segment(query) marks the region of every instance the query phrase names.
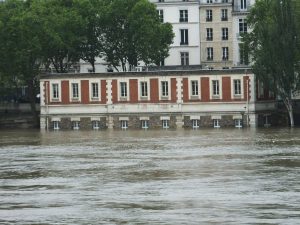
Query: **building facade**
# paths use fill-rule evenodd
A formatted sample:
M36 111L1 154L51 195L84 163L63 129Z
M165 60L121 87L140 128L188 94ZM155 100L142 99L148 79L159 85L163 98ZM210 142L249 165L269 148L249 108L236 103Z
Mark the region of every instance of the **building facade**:
M155 3L157 7L158 12L162 22L167 22L172 24L173 30L175 36L173 40L173 44L170 46L169 57L166 58L162 64L168 66L177 66L200 65L200 42L199 37L200 33L199 28L199 4L198 0L183 1L181 0L150 0L150 2Z
M268 116L275 106L271 98L259 95L261 99L257 99L257 88L255 78L251 71L243 70L196 70L191 71L136 72L118 73L80 74L57 74L45 75L40 79L41 95L41 129L67 130L72 129L152 129L217 127L229 127L258 126L259 116Z
M188 66L194 66L195 68L214 69L243 68L249 67L249 59L248 54L241 41L241 34L249 32L246 19L251 7L255 2L255 0L148 0L157 6L157 11L162 22L167 22L172 25L175 36L169 51L169 56L161 62L161 66L166 66L169 70L171 67L184 69ZM108 72L112 70L103 59L98 58L96 61L96 72ZM80 73L89 73L92 69L88 62L80 61Z
M246 18L248 15L252 6L255 4L255 0L233 0L232 19L232 23L233 29L232 27L233 43L233 66L238 68L245 67L249 67L250 61L248 53L242 42L241 36L245 33L250 32L247 22Z
M201 55L201 63L204 68L219 69L225 69L232 68L233 64L233 50L232 43L233 45L232 28L232 0L200 0L200 33Z

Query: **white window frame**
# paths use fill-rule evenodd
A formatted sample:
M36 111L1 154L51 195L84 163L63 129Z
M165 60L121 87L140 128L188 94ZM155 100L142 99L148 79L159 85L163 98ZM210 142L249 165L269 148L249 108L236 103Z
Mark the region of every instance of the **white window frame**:
M214 97L218 97L219 99L220 95L220 80L212 80L211 83L212 91L212 95L213 99Z
M74 101L76 102L81 101L81 82L78 80L70 80L69 83L70 84L69 87L70 87L69 90L70 102L74 102ZM73 84L77 84L78 86L78 97L74 98L73 95Z
M60 129L60 125L59 127L60 123L59 125L60 121L52 121L53 125L53 129L55 130L59 130Z
M100 101L101 97L101 82L98 80L91 80L89 81L90 85L90 100L93 101ZM94 95L93 97L94 91L93 85L96 84L98 85L97 93L98 91L98 96L95 97Z
M80 121L79 121L75 120L77 121L72 121L72 129L75 130L79 130L80 128Z
M220 128L220 119L213 119L213 127L216 128Z
M207 51L206 49L207 53L207 61L213 61L214 55L213 47L207 47Z
M243 127L243 123L242 119L236 119L234 120L235 126L235 128L242 128Z
M149 95L148 92L149 88L148 87L148 82L146 81L140 81L140 92L141 98L147 98L147 100Z
M182 9L184 10L179 10L179 22L182 23L187 23L188 21L188 10L186 9Z
M222 30L222 40L228 40L229 36L228 34L229 30L228 27L223 27Z
M52 83L51 81L49 85L50 87L51 92L50 90L50 92L51 96L50 101L55 102L60 102L61 100L61 82L59 81L52 81ZM54 98L54 86L52 85L57 85L58 96Z
M148 129L149 127L149 120L141 120L141 128L144 129Z
M159 99L162 100L170 100L171 98L171 79L169 78L161 78L163 79L159 79ZM162 82L167 82L168 86L168 87L167 91L168 95L164 95L163 97L163 89Z
M243 94L244 96L244 91L243 76L239 75L232 75L231 80L231 98L234 99L238 99L242 98ZM237 95L239 94L235 94L235 80L240 80L241 94Z
M128 129L128 120L120 120L120 126L122 130L124 130Z
M206 28L206 40L209 41L213 41L213 28Z
M189 93L190 99L201 99L201 81L200 77L189 77ZM193 93L193 82L197 82L198 90L198 95L197 93Z
M241 79L233 79L233 86L234 96L241 96L242 92L242 87L241 89L242 84Z
M213 21L213 10L211 9L207 9L206 12L206 19L207 23L209 20L210 22Z
M79 98L79 86L78 82L72 82L71 85L71 96L72 100L78 100Z
M189 43L189 30L187 29L180 29L180 45L188 45Z
M222 47L222 60L224 61L228 61L229 59L229 48L227 47Z
M170 120L164 119L162 121L162 128L165 129L169 129L169 121Z
M125 79L123 80L119 80L118 83L118 97L119 101L129 101L129 95L130 97L129 88L129 80L125 80ZM127 94L126 96L122 96L121 83L126 83L126 93L127 91L126 95Z
M186 66L189 65L189 60L190 62L189 56L189 52L180 52L180 62L182 66Z
M243 34L248 32L248 26L246 18L241 18L237 21L239 21L238 24L238 28L239 34Z
M247 0L240 0L240 9L243 10L247 10Z
M221 20L223 21L227 21L228 19L228 9L221 9Z
M157 9L158 15L161 23L165 22L164 21L164 10L162 9Z
M197 119L193 119L191 120L192 122L192 128L194 129L198 129L199 127L200 121Z
M97 130L100 129L100 121L98 120L92 120L92 126L93 130Z

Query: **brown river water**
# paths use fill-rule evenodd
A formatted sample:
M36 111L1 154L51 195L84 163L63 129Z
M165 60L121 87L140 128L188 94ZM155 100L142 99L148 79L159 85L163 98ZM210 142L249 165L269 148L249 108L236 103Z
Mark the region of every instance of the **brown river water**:
M98 131L40 132L35 130L17 131L0 131L0 224L15 224L19 225L34 224L44 225L57 224L168 224L172 225L183 224L269 224L300 224L300 129L213 129L181 131L158 130L154 131Z

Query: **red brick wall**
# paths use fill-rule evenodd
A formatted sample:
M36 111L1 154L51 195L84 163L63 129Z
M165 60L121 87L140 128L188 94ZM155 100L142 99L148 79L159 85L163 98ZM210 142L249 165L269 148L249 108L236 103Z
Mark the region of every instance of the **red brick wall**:
M222 99L225 101L230 101L231 99L231 78L229 77L222 77L222 96L223 94Z
M101 101L104 105L105 104L107 103L106 88L107 82L105 81L107 80L101 80L101 85L100 83L101 87Z
M171 101L175 103L177 102L177 83L176 78L171 78Z
M202 77L201 80L201 97L202 101L206 102L210 101L210 97L209 82L209 78L207 77Z
M113 103L117 103L118 101L118 91L117 84L117 80L112 80L112 101Z
M150 88L151 92L150 97L150 101L153 103L157 103L159 100L159 90L158 79L156 78L154 79L150 79Z
M86 104L90 103L89 102L89 81L87 80L81 80L81 103Z
M183 92L182 90L183 94L182 92L183 99L183 102L188 102L189 98L188 85L188 78L183 78L182 80L182 84Z
M247 94L249 93L248 86L247 84L249 80L249 76L245 76L243 77L244 91L244 100L247 100ZM249 97L251 96L249 94L248 99L251 99ZM250 89L250 85L249 83L249 87Z
M50 101L50 86L49 81L45 81L47 82L44 82L44 103L46 104L48 103L49 105Z
M129 82L130 102L133 103L137 103L138 101L138 80L136 79L130 79Z
M69 88L69 81L67 80L63 80L61 83L61 94L62 104L68 104L70 103Z

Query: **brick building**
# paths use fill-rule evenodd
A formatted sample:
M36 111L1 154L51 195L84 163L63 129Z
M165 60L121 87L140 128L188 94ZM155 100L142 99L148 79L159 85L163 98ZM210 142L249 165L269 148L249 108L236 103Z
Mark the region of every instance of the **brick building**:
M250 70L194 70L192 71L170 71L111 73L79 74L55 74L43 75L40 80L41 94L41 129L100 129L109 128L122 129L185 128L218 127L230 127L257 126L260 121L268 121L266 116L274 109L275 103L265 90L258 87L255 77ZM266 119L260 119L263 115Z

